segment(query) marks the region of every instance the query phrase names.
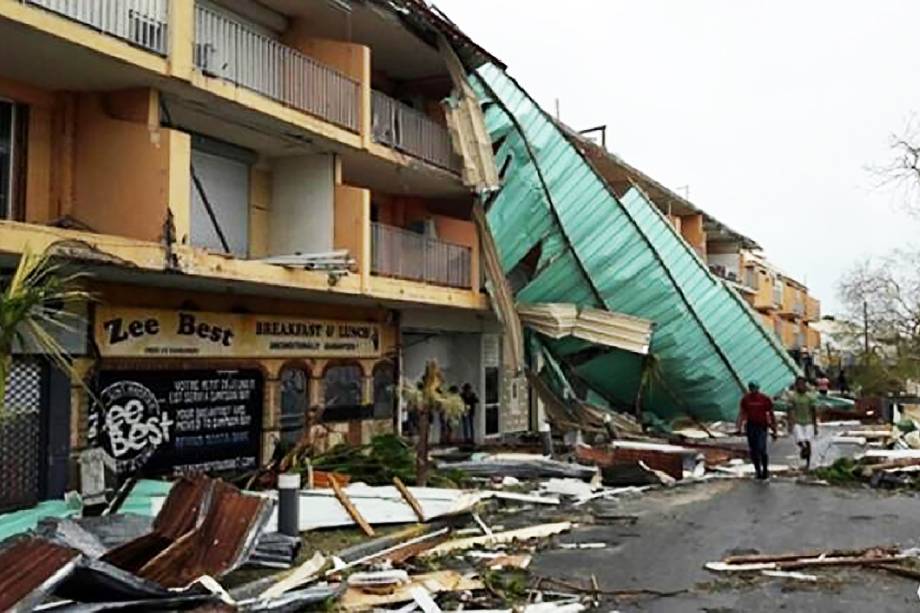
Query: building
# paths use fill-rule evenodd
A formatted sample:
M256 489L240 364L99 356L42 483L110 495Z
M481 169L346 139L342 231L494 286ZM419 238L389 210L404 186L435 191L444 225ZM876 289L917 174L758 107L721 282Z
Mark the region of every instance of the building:
M0 267L10 271L21 252L49 249L88 273L97 302L88 308L86 333L65 339L86 379L70 382L36 356L18 355L10 391L22 428L0 431L0 475L7 484L0 508L56 495L75 483L76 457L98 440L117 471L252 469L298 439L310 424L323 444L366 441L374 433L400 428L398 384L418 378L427 359L437 358L450 384L472 383L484 405L478 415L477 438L526 427L526 405L505 367L500 330L483 291L479 236L471 215L477 185L450 132L444 98L458 99L454 51L438 45L438 32L393 2L309 2L217 0L87 0L79 2L0 0L0 233ZM47 456L52 470L39 469Z
M821 320L820 302L809 294L806 286L772 264L760 252L742 251L739 255L739 264L744 280L744 285L752 291L745 294L749 302L761 315L765 326L772 327L785 346L809 373L821 349L821 332L813 325Z

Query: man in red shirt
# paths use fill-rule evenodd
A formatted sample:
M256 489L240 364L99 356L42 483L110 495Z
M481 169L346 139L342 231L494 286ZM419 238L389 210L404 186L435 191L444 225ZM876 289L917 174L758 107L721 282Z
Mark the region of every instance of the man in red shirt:
M759 391L759 386L757 382L751 381L748 385L748 392L741 399L737 425L739 431L743 429L746 434L749 447L751 460L754 466L757 479L764 480L769 478L767 443L767 429L770 428L774 441L777 436L777 428L772 399Z

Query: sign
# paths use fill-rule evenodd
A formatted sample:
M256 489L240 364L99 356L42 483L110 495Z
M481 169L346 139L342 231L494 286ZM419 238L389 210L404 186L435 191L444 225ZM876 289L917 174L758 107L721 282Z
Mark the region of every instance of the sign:
M149 357L153 358L202 357L212 358L231 357L262 358L325 357L375 358L381 355L381 325L376 323L220 313L98 307L93 332L102 357Z
M142 371L104 371L100 373L97 394L99 402L90 416L89 437L100 445L118 473L132 472L141 469L147 474L255 469L259 464L263 395L262 373L258 370L178 370L172 371L146 370Z

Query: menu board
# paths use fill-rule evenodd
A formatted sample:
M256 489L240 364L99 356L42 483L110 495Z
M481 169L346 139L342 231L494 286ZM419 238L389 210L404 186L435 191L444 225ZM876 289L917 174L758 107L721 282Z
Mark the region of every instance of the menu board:
M141 470L144 475L250 470L258 466L261 446L261 427L263 400L263 380L261 370L174 370L104 371L100 373L96 395L98 402L90 418L89 437L101 446L119 474Z

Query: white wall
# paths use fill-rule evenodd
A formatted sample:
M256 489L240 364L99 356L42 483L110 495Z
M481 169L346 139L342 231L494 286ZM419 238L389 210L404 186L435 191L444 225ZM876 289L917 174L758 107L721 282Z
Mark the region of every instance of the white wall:
M249 166L241 161L193 149L191 160L195 173L202 185L205 194L231 252L238 257L245 258L248 254L248 246ZM190 240L192 245L220 252L224 250L216 229L194 182L191 186L191 199Z
M286 255L296 253L314 253L331 251L333 247L334 231L334 155L315 155L279 158L273 161L273 190L270 210L268 255Z

